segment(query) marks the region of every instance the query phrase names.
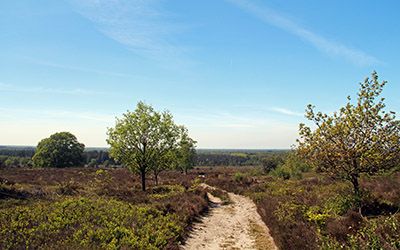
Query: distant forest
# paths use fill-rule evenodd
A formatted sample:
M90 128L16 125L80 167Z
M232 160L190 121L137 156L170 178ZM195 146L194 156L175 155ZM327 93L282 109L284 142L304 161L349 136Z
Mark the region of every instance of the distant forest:
M197 149L196 166L256 166L263 165L264 160L273 156L283 156L290 150L274 150L270 149L266 150L238 149ZM28 167L32 165L30 161L35 152L35 147L21 146L0 146L0 166L5 167ZM84 152L85 165L90 166L114 166L119 165L109 155L107 148L93 148L87 147Z

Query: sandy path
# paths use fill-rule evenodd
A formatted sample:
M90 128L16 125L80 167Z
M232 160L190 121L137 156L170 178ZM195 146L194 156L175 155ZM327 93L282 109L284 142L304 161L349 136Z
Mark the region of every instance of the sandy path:
M257 212L256 206L252 200L244 196L236 195L232 193L228 193L230 199L233 203L226 205L220 205L220 199L208 194L210 200L213 204L208 215L204 217L200 223L194 225L194 229L187 241L181 248L185 250L202 249L277 249L273 239L270 235L268 229Z

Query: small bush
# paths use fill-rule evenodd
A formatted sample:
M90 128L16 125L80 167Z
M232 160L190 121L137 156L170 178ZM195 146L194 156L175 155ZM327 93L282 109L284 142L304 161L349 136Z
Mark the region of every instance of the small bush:
M233 180L237 182L242 182L244 180L245 176L244 174L240 172L236 172L233 177Z
M183 186L179 185L158 185L160 186L153 187L151 191L152 194L149 196L152 198L158 199L170 197L176 195L185 191L185 189Z

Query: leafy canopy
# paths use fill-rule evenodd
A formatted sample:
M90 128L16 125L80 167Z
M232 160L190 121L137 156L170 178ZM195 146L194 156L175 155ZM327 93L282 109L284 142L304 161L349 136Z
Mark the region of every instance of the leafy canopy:
M357 101L356 103L352 103L350 96L346 105L332 115L314 111L315 106L309 105L306 112L306 117L315 124L316 129L314 130L304 124L300 124L300 136L298 152L305 157L319 170L349 180L353 183L356 194L358 191L358 179L361 173L374 174L393 168L399 164L400 158L400 125L399 121L395 119L395 112L386 112L385 107L384 98L379 98L387 81L379 82L377 73L373 72L371 78L366 78L364 82L360 84Z
M178 169L186 173L188 172L188 170L192 169L196 162L196 155L197 157L196 150L196 141L189 137L188 132L186 128L183 127L181 128L179 146L177 152L176 151L177 163L177 169Z
M67 167L78 166L83 163L83 158L84 144L78 142L77 138L72 134L68 132L60 132L52 135L48 138L43 139L39 142L34 155L32 159L35 167Z
M134 112L127 111L121 119L117 119L115 127L108 130L108 139L107 141L110 145L110 155L127 167L133 172L137 172L141 174L142 178L142 189L145 190L145 174L151 170L156 171L172 166L176 158L174 152L178 148L180 133L180 127L174 123L172 115L168 111L160 112L155 111L151 106L139 101Z

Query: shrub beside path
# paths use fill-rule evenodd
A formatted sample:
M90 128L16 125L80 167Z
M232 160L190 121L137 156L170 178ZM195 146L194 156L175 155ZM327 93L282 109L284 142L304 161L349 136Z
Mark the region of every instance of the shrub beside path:
M269 230L257 212L256 206L252 200L244 196L228 193L231 202L226 205L222 205L220 199L208 193L209 198L212 204L208 215L202 218L202 221L194 225L193 230L181 249L185 250L206 249L278 249L274 241L269 232ZM214 188L202 183L202 187L214 189Z

